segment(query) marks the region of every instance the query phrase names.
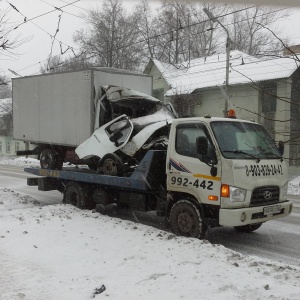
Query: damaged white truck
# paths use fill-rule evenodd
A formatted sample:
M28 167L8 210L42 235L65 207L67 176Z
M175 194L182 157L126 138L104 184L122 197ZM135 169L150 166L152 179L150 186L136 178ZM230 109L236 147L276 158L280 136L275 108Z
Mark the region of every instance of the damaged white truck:
M117 175L115 166L111 164L111 156L120 149L119 155L128 168L137 163L146 150L164 144L164 139L167 135L167 123L175 117L172 105L166 106L159 100L151 96L152 92L152 77L146 75L110 68L94 68L89 70L39 75L13 79L13 138L36 146L33 150L18 151L17 155L38 155L42 169L61 169L64 162L71 162L75 164L86 164L93 170L99 169L111 175ZM117 126L120 130L124 125L128 130L122 130L123 136L117 137L117 141L113 143L108 139L107 130L112 130ZM135 125L130 129L129 125Z

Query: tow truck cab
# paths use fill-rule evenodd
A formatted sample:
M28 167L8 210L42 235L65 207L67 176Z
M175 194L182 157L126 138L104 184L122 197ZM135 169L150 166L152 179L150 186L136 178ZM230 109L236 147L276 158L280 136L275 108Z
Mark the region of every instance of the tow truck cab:
M231 226L242 231L253 231L263 222L290 214L293 204L287 200L288 174L288 167L274 141L264 127L254 122L236 119L204 117L200 118L179 119L173 120L169 138L166 166L169 207L181 197L199 206L205 224Z

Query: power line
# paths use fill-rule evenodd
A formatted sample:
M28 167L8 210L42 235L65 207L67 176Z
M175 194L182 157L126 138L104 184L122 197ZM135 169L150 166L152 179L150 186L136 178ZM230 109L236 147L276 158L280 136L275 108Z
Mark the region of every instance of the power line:
M89 10L77 5L71 3L71 6L78 8L79 8L88 12L89 12ZM60 1L64 3L70 4L68 2L63 0L58 0Z
M66 10L59 9L65 13L73 16L83 20L86 21L85 19L79 16L66 11ZM70 4L70 5L75 7L78 8L88 11L88 10L85 9L79 6L77 6L73 4L71 4L65 1L59 0L64 3ZM49 3L43 0L39 0L42 2L57 9L58 8Z
M205 20L200 22L199 22L182 27L179 29L177 29L167 32L152 36L153 37L148 38L148 40L150 39L157 38L164 35L169 34L174 31L183 29L189 27L198 25L205 22L209 21L210 20ZM256 6L252 6L248 7L221 15L218 17L222 17L226 16L242 11L250 9L255 7ZM127 47L140 43L145 42L145 40L140 40L142 41L137 41L136 43L132 43L121 47L119 47L115 50L120 50L126 47ZM71 5L76 6L72 3L75 3L79 1L80 0L78 0L61 7L60 9L68 5ZM66 3L65 1L59 0L61 1ZM48 5L52 5L48 3L47 3ZM240 21L244 21L246 20L242 20ZM51 36L48 32L47 34L48 34ZM156 47L155 44L154 47ZM46 3L45 1L42 2L44 2ZM264 15L263 13L262 15ZM41 14L40 16L42 16ZM39 17L38 15L37 17ZM31 18L30 20L32 20ZM227 24L226 25L227 27Z
M208 19L185 26L181 26L181 28L170 31L164 33L158 34L148 38L146 39L148 40L160 37L174 32L175 31L190 27L198 25L206 22L209 21ZM116 51L124 49L137 44L143 43L145 42L144 38L143 40L140 40L134 43L131 43L124 46L118 47L115 49ZM235 11L224 14L218 17L222 17L227 16L232 14L250 9L255 7L257 6L252 6L244 8Z
M25 18L23 22L13 28L11 27L7 29L10 31L6 32L6 34L8 34L14 30L18 29L19 27L28 22L36 19L51 13L56 11L73 4L78 2L81 0L76 0L63 6L59 7L55 9L39 15L34 17L30 19L28 19L24 16ZM17 9L17 8L12 7L17 10L16 11L20 13ZM10 4L8 1L6 2ZM8 29L12 28L11 30Z

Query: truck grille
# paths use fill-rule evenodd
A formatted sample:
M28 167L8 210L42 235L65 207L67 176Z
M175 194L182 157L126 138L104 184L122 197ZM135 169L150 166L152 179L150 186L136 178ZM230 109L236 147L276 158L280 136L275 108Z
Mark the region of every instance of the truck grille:
M264 186L256 188L255 188L252 193L250 204L250 206L259 206L266 205L275 204L279 202L279 196L280 190L278 186Z

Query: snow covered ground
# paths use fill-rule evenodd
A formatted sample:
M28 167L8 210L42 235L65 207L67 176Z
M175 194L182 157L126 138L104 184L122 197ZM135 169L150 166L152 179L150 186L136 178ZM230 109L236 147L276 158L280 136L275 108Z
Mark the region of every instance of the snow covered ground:
M273 299L300 299L300 268L240 254L223 246L211 244L207 241L177 237L172 234L154 228L90 211L80 210L69 205L43 205L29 196L23 195L2 186L0 181L0 300L26 299L41 300L126 299L152 300L207 299ZM26 166L38 164L36 160L28 159L7 159L1 158L0 163ZM299 194L300 178L295 178L290 184L288 193Z

